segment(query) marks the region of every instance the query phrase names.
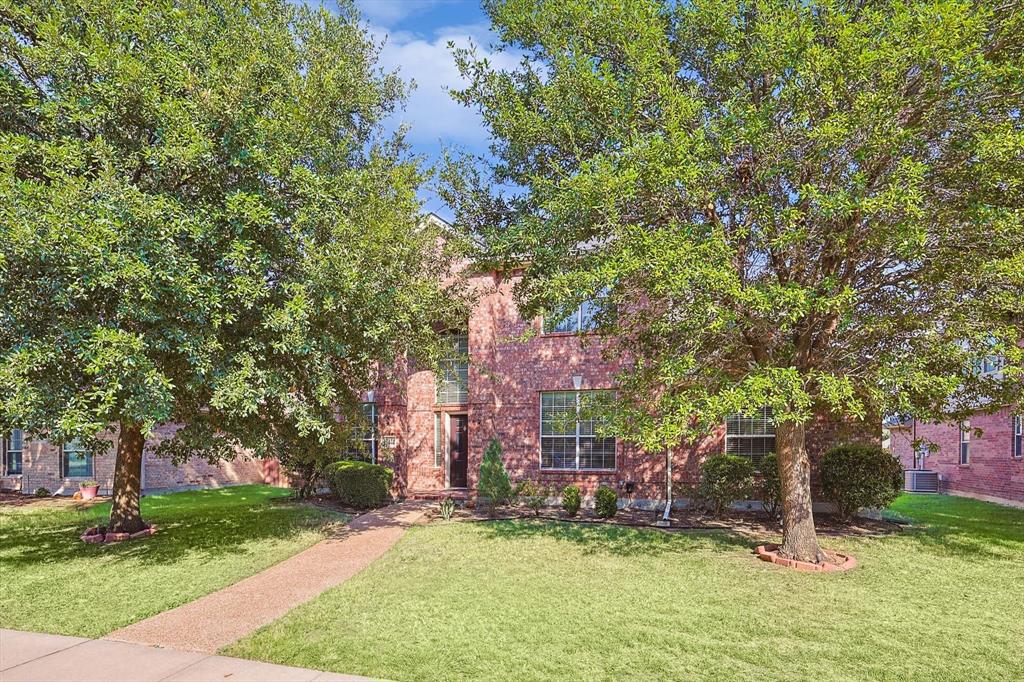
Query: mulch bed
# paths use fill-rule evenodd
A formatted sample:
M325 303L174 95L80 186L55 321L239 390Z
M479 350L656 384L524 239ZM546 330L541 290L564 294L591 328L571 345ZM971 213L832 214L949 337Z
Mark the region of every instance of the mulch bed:
M603 519L596 516L592 510L581 510L577 517L569 517L563 511L553 508L543 509L538 517L530 509L512 508L501 509L495 516L475 509L458 508L452 520L465 521L480 521L532 519L581 523L653 528L655 523L661 519L662 513L649 510L622 509L611 519ZM761 512L732 511L720 517L715 517L702 510L673 510L671 517L671 526L657 529L669 532L682 531L732 531L752 536L779 535L783 532L780 524ZM851 525L842 524L833 514L815 514L815 525L819 535L834 536L881 536L901 532L901 525L889 521L859 518ZM440 519L439 509L435 508L429 512L432 519Z
M99 496L90 500L75 500L70 496L55 496L39 497L29 494L23 494L15 492L3 491L0 495L0 506L6 507L61 508L68 508L81 510L110 501L110 496Z

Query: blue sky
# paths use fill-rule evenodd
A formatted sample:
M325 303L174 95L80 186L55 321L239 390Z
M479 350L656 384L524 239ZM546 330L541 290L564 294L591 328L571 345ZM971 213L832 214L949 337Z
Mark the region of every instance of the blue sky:
M496 67L510 68L516 65L517 57L506 53L494 53L488 48L495 39L477 0L357 0L357 4L376 42L384 42L380 57L382 66L388 70L397 70L401 77L416 84L403 112L388 123L391 128L406 122L410 127L407 139L415 152L426 156L429 162L437 161L443 146L453 146L477 153L487 152L487 134L476 113L454 102L445 90L462 84L447 44L450 40L461 46L472 40ZM425 207L450 220L451 212L431 193L423 192Z

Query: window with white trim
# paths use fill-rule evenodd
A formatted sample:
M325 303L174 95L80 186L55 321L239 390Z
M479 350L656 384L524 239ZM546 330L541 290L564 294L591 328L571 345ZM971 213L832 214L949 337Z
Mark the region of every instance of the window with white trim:
M596 330L598 316L608 305L609 290L605 288L592 298L584 301L564 318L560 320L547 315L543 318L542 330L544 334L561 333L576 333Z
M8 475L18 475L22 473L24 441L23 430L14 428L4 441L4 456L3 465L4 473Z
M376 464L377 456L377 411L375 402L363 402L360 407L361 413L357 423L354 427L354 438L358 440L362 451L369 456L371 462Z
M599 434L605 421L599 414L598 402L609 395L609 391L560 391L541 393L541 469L610 470L616 467L616 438Z
M1014 458L1019 459L1024 458L1024 443L1022 443L1022 431L1024 431L1024 415L1015 415L1012 419L1012 423L1013 427L1012 431L1013 435L1012 452Z
M959 460L959 465L965 465L969 464L970 456L970 423L966 421L960 423Z
M447 334L446 355L441 361L438 374L436 378L436 404L465 404L468 400L468 336L465 332Z
M443 464L442 433L442 417L441 413L434 413L434 468L440 468Z
M92 478L94 474L94 456L88 452L77 438L62 445L62 476L69 478Z
M766 406L750 414L738 414L730 415L726 420L725 453L730 454L749 457L757 467L765 456L776 452L776 428L771 407Z

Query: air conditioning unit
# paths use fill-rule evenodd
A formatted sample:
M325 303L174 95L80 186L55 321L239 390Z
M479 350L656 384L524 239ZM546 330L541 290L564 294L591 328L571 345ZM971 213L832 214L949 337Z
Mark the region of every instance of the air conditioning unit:
M939 477L938 472L929 470L905 470L905 490L909 492L926 493L938 493L939 487Z

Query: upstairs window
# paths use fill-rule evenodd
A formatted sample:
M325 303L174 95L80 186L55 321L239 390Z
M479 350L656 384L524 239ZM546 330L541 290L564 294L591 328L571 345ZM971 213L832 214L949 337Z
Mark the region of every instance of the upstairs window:
M1013 436L1012 449L1013 457L1017 459L1024 457L1024 445L1022 445L1022 431L1024 431L1024 415L1015 415L1012 419L1012 430Z
M594 331L597 327L597 316L608 304L608 289L603 289L594 297L585 301L578 306L568 315L563 319L559 320L550 316L544 316L542 330L544 334L563 333L576 333Z
M446 355L442 358L436 380L436 404L464 404L468 402L468 333L452 333L447 335Z
M749 415L741 414L730 415L726 420L725 453L730 454L749 457L755 466L759 467L761 460L767 455L776 452L776 429L771 408L766 406Z
M959 462L960 465L968 465L970 458L970 423L965 421L960 423Z
M63 469L62 476L69 478L92 478L94 474L94 458L86 450L79 441L76 439L62 445L62 465Z
M22 429L13 429L4 442L4 455L3 466L4 470L7 475L17 475L22 473L24 438Z
M616 438L598 435L604 420L594 412L596 401L609 396L607 391L566 391L562 392L546 392L541 394L541 469L610 470L615 468Z
M377 411L375 402L366 402L361 404L360 409L361 413L353 427L352 436L356 446L356 451L352 453L367 456L372 463L376 463L377 457Z

